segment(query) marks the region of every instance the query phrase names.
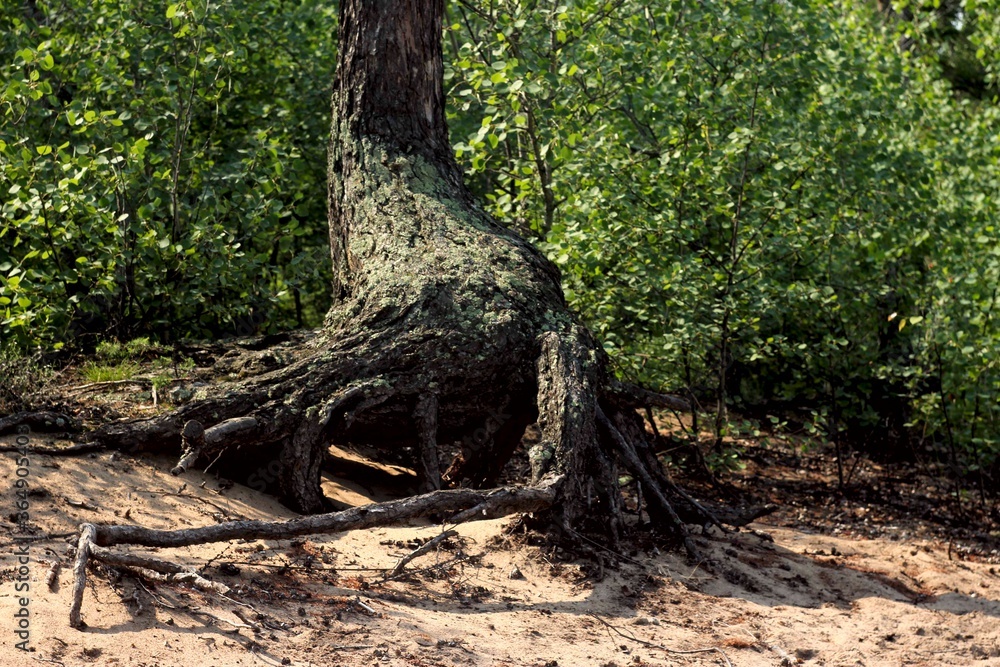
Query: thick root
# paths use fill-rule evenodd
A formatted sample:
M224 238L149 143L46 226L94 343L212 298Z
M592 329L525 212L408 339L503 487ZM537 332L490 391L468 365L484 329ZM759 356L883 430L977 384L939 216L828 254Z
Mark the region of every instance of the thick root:
M438 491L405 499L353 508L339 512L301 517L285 522L236 521L199 528L169 531L150 529L132 525L81 525L74 568L73 601L70 612L70 625L75 628L85 627L81 615L88 561L101 560L113 565L142 568L170 575L175 581L188 581L209 589L218 588L180 565L157 559L113 552L106 547L127 544L152 547L178 547L241 539L287 539L306 535L335 533L359 529L396 525L424 516L459 513L448 523L455 524L474 519L496 518L516 513L533 512L548 508L553 504L561 478L553 477L538 486L501 488L485 491L463 489Z
M52 411L39 411L35 412L21 412L6 416L0 416L0 435L18 431L20 429L27 429L38 432L53 432L74 433L79 431L81 427L79 420L67 415Z

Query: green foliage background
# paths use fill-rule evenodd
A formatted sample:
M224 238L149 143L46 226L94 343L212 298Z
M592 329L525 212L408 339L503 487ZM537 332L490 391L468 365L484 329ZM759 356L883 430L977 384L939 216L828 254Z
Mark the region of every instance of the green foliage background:
M241 3L195 0L173 4L96 0L23 3L19 0L1 0L0 5L0 114L0 191L3 197L0 243L0 332L21 345L57 345L85 333L127 338L154 331L161 339L231 334L319 321L326 302L324 162L330 83L336 53L329 48L337 11L326 3L303 2L293 6L276 0Z
M686 393L705 407L718 441L732 430L729 408L763 422L791 420L884 454L907 456L931 451L987 485L993 481L1000 444L1000 329L994 311L1000 274L997 77L1000 2L897 2L881 14L874 3L830 3L817 0L567 1L564 5L517 0L485 2L447 2L446 77L455 150L475 190L499 218L531 238L562 268L567 297L603 341L621 375L662 390ZM81 336L184 338L318 324L328 302L324 163L336 30L335 6L310 0L149 4L141 2L0 2L0 115L0 336L19 347L58 346Z

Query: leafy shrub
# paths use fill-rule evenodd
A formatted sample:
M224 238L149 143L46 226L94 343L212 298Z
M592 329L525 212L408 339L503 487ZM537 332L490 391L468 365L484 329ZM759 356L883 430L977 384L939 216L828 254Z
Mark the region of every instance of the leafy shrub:
M39 343L56 346L83 333L126 339L142 334L165 338L234 334L318 322L326 306L325 152L335 13L329 5L309 0L291 5L273 0L233 3L190 0L165 7L154 3L63 0L25 4L3 0L0 23L0 190L4 195L0 218L0 334L24 347Z
M570 2L538 11L521 2L502 0L479 10L453 4L449 28L451 116L457 151L475 187L508 225L533 235L562 269L566 297L596 331L624 377L693 396L709 407L718 442L730 429L729 406L760 419L778 410L834 439L849 438L876 454L896 456L943 451L965 470L986 465L1000 448L1000 375L996 359L1000 334L993 312L1000 246L996 232L997 106L957 95L929 35L951 15L930 9L911 22L888 19L868 4L843 5L820 2ZM989 31L969 38L992 45Z

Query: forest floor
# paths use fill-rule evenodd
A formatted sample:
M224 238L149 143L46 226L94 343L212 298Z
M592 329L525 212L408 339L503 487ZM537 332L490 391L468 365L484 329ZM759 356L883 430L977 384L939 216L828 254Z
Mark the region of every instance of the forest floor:
M458 535L410 564L400 578L384 578L399 558L441 531L429 523L283 541L253 540L156 551L158 556L203 569L205 576L232 588L228 597L171 584L154 585L100 566L90 576L82 610L87 627L79 632L68 627L71 575L69 554L80 522L129 523L163 529L200 526L239 518L277 520L295 516L268 495L196 470L172 477L173 460L105 452L72 457L30 456L30 530L44 538L30 544L30 654L15 650L16 585L14 454L0 456L0 508L0 665L230 666L257 665L602 667L697 665L1000 665L1000 534L995 514L968 497L958 506L951 488L928 469L858 461L846 491L838 492L835 459L828 448L775 439L741 443L746 468L721 475L716 484L680 479L697 496L731 504L773 502L780 509L738 533L696 529L696 543L712 563L694 564L647 536L631 541L627 553L608 553L607 568L546 548L542 538L525 533L515 519L473 522L458 527ZM326 494L342 504L355 505L403 495L414 477L404 469L372 463L349 451L335 450L340 463L323 481ZM148 397L126 383L90 400L128 415L141 412ZM45 579L56 562L63 567L50 588ZM49 445L51 438L32 434L32 446Z

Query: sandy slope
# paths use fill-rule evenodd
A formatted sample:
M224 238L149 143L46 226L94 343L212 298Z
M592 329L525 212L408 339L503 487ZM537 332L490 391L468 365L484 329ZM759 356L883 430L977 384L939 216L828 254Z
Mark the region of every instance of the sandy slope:
M724 665L720 653L671 654L637 640L680 651L718 646L736 667L798 663L810 665L1000 665L1000 579L993 564L949 558L947 545L901 539L857 540L787 529L780 513L753 527L772 535L774 543L750 533L699 536L701 546L724 564L713 574L651 547L626 555L622 567L597 581L596 572L502 535L506 522L488 521L461 526L459 539L414 562L408 579L382 583L380 568L389 568L420 539L437 534L434 526L388 529L295 541L234 543L160 551L158 555L200 567L210 561L205 574L234 588L230 600L178 586L144 584L102 569L92 574L84 605L85 632L72 631L67 624L70 572L64 567L54 593L44 583L51 561L69 562L67 537L34 542L31 549L31 654L15 650L16 573L9 514L14 511L13 454L0 457L4 530L0 577L0 665L228 666L233 665L495 665L530 666ZM80 458L31 457L31 525L40 534L69 533L81 522L132 522L151 527L197 526L238 517L276 519L293 515L266 496L240 486L219 492L216 478L193 471L178 479L167 472L173 462L102 454ZM346 502L363 502L374 494L362 484L328 481L327 492Z

